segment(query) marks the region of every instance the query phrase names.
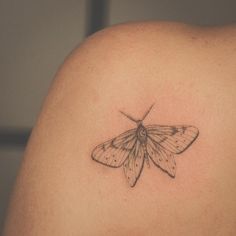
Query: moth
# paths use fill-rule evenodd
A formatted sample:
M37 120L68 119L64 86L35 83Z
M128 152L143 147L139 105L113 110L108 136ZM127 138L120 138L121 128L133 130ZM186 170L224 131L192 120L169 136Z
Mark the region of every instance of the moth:
M175 178L176 169L176 165L174 157L174 154L179 154L186 150L194 141L198 136L199 132L197 128L193 126L185 125L168 126L162 125L143 125L144 120L152 109L153 104L145 113L141 119L135 119L129 115L121 111L120 112L129 119L137 124L137 128L131 129L114 138L107 141L95 147L91 156L93 160L106 166L116 168L123 166L124 173L128 182L131 187L135 186L142 172L145 162L149 168L150 166L149 159L154 163L154 164L171 177Z

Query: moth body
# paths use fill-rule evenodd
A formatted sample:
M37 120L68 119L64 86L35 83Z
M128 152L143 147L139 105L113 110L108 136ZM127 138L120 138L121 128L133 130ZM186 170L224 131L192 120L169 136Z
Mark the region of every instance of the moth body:
M137 133L136 131L137 138L138 142L139 141L143 148L144 154L144 158L146 163L148 167L150 167L149 160L149 158L146 146L147 142L147 129L143 126L141 122L138 124Z

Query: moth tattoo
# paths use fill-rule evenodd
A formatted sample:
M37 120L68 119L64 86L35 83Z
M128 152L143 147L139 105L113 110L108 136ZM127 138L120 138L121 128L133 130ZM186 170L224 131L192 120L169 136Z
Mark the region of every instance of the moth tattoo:
M149 159L154 163L154 164L171 177L175 178L176 169L176 165L174 157L174 154L179 154L186 150L194 141L197 137L199 133L198 129L194 126L182 125L171 126L159 125L150 125L144 126L143 121L152 109L153 105L152 105L143 116L141 120L135 119L129 115L121 111L122 114L137 124L137 128L129 130L112 139L105 142L95 147L92 153L92 159L97 162L109 167L117 168L123 166L124 173L128 182L131 187L134 187L138 180L144 167L144 163L146 162L147 166L150 167Z

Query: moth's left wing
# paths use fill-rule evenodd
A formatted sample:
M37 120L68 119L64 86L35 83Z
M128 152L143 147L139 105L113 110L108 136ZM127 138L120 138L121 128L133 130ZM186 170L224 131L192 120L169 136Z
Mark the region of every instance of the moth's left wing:
M124 168L124 172L128 182L131 187L134 187L141 174L143 168L145 155L145 149L143 145L141 144L139 140L137 140L135 144L128 157L124 163L123 168Z
M190 126L178 125L180 126L171 126L153 125L150 125L146 126L146 127L149 140L150 138L154 144L172 153L178 154L181 153L187 149L193 142L197 137L199 133L198 129L196 127Z
M94 148L92 152L92 159L98 162L107 166L117 168L115 167L120 167L124 162L133 148L135 144L137 138L136 135L136 129L132 129L127 131L122 134L121 134L113 139L109 140L108 141L101 144Z

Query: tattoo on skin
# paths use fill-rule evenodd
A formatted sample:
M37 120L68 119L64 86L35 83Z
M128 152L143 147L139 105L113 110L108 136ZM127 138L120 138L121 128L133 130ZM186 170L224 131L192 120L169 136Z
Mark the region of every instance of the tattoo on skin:
M194 141L198 137L199 133L198 129L194 126L184 125L169 126L161 125L150 125L144 126L143 121L152 109L153 104L145 113L141 119L134 119L129 115L121 111L122 114L137 124L137 128L129 130L112 139L105 142L95 147L91 155L93 160L108 167L117 168L123 166L124 173L129 185L134 188L142 172L145 162L149 168L150 166L149 159L153 162L155 166L159 167L163 171L173 178L175 177L176 169L176 165L174 157L174 154L179 154L186 150Z

